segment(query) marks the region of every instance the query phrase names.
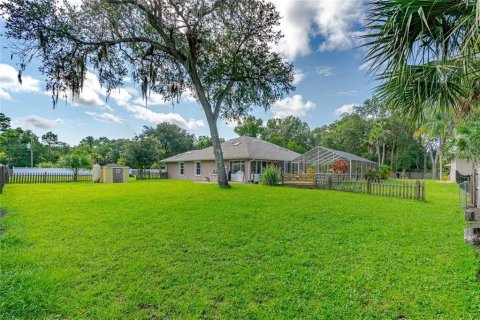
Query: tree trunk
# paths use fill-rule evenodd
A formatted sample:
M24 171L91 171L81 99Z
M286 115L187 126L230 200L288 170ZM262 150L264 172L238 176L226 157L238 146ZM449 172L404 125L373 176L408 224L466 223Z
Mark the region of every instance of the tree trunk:
M209 112L210 106L204 106L204 111L205 109L206 116L210 131L216 164L217 170L218 184L220 188L229 188L229 185L225 168L225 165L223 156L223 152L221 148L221 144L218 132L217 124L217 120L214 116L212 112Z
M434 157L432 149L430 152L432 164L432 179L436 179L437 178L437 174L436 173L437 167L438 151L436 153Z
M379 167L381 164L381 158L380 147L378 143L376 143L376 150L378 162Z
M425 177L427 169L428 158L428 154L427 150L425 150L424 155L423 173L423 177L425 180Z
M209 123L210 130L212 141L216 162L218 178L218 183L219 187L224 188L229 188L229 185L226 172L222 149L221 148L221 144L220 140L216 121L212 122L214 123Z
M439 148L437 152L439 155L439 180L442 180L443 172L443 143L442 138L440 139Z
M191 71L190 73L192 81L193 81L198 98L201 105L204 110L209 128L213 147L217 170L218 183L219 187L225 189L230 187L228 182L220 140L218 132L217 123L218 117L220 110L219 111L220 106L216 106L219 108L213 113L212 106L206 96L204 90L200 81L196 73L195 66L191 65L190 68L186 67Z
M386 150L385 149L385 143L383 143L382 146L382 154L381 165L384 165L385 159L385 154Z

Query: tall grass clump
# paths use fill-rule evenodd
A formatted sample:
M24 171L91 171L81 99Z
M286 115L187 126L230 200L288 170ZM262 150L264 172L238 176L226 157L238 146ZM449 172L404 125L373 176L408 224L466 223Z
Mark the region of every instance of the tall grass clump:
M279 170L276 168L272 167L268 167L263 171L262 178L261 180L262 184L270 186L275 186L279 184L281 180L281 176Z

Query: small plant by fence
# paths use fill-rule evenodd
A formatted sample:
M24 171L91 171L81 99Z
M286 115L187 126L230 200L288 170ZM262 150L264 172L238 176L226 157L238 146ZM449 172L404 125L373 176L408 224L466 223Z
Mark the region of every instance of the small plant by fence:
M62 183L66 182L87 181L92 181L92 174L77 174L76 180L73 173L69 174L61 173L49 173L45 172L43 173L14 173L8 178L8 183L17 184L42 183Z

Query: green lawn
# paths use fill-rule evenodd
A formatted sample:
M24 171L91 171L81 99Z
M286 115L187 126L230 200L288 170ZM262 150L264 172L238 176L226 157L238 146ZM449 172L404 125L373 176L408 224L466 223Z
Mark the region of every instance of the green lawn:
M18 318L169 319L217 318L222 319L350 319L354 318L383 319L480 319L480 285L477 277L480 261L475 249L463 243L464 219L457 205L456 185L433 182L427 184L427 202L422 202L331 191L268 187L257 185L234 185L231 190L220 190L214 185L174 181L139 181L113 185L82 183L34 185L7 185L0 200L7 213L0 223L3 230L0 239L0 319Z

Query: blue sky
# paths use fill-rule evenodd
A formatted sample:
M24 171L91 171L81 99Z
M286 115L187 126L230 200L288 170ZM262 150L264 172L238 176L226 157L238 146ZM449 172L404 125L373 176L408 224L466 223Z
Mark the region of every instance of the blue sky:
M298 116L312 128L330 123L339 118L341 112L348 112L353 104L359 104L371 96L374 81L362 66L363 50L357 47L360 43L358 37L362 33L363 5L362 0L274 0L283 18L281 28L285 37L276 49L287 59L292 61L296 71L296 91L277 103L267 112L257 109L252 114L265 120L273 117ZM61 102L53 109L50 95L46 92L42 74L37 71L38 62L33 61L24 72L23 85L18 85L15 61L10 60L11 52L6 47L6 39L1 36L0 79L0 111L12 119L13 124L34 131L38 136L50 130L58 134L61 141L76 145L84 136L116 138L131 138L142 130L143 125L151 126L163 121L170 121L197 135L210 135L201 105L186 96L179 104L165 103L157 96L152 96L147 108L141 101L139 86L127 81L121 90L112 94L109 100L105 103L105 91L98 83L95 74L89 72L83 93L72 102ZM219 127L220 135L224 138L232 138L236 136L233 130L234 125L220 120ZM0 22L0 33L5 32Z

